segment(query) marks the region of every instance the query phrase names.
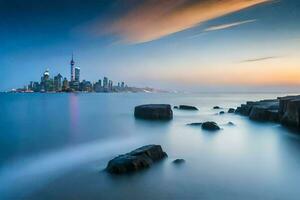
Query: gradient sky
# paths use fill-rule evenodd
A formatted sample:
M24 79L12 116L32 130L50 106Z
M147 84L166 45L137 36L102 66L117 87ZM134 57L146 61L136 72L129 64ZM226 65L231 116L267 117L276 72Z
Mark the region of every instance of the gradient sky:
M0 90L7 90L12 88L21 87L31 80L38 80L45 69L49 68L52 75L59 73L69 78L69 62L73 51L76 64L81 67L81 79L96 80L106 75L115 81L125 81L130 85L179 90L202 91L219 90L223 91L232 90L242 91L251 90L271 91L276 90L300 90L300 0L161 0L42 0L0 0L0 64L1 68L0 79Z

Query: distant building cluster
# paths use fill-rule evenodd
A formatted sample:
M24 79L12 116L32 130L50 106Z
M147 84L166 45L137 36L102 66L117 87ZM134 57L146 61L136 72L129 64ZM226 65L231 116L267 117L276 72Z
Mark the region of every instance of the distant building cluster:
M52 78L48 69L46 70L41 78L40 82L35 82L31 81L29 85L23 88L12 91L15 92L74 92L78 91L87 92L117 92L130 91L130 88L123 82L118 82L117 85L114 85L112 80L110 80L105 76L102 81L100 78L98 81L93 83L89 81L84 80L80 81L80 68L75 66L75 62L72 54L72 58L70 63L71 71L70 81L66 77L64 78L60 73Z

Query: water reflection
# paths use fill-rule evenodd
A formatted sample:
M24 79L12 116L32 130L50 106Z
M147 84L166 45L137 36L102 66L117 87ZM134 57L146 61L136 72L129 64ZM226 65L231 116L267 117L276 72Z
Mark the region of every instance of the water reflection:
M71 136L70 139L72 140L76 140L80 133L79 126L78 128L79 122L78 124L79 118L78 96L75 94L70 94L69 96L69 100L70 110L69 108L70 116L70 132Z
M6 116L5 123L1 123L1 131L7 132L5 137L1 136L2 142L10 145L3 146L3 151L12 160L1 163L0 172L0 200L6 197L34 199L71 199L75 197L81 199L131 199L135 198L150 199L298 199L300 193L298 189L300 174L300 143L299 136L292 135L290 131L276 124L270 123L259 123L253 122L244 117L232 114L216 115L212 107L218 105L225 108L234 107L247 100L270 98L270 96L252 95L247 96L228 94L215 96L203 95L145 94L86 94L82 95L67 94L47 96L22 96L21 100L16 97L11 97L4 104L4 113L0 113L1 117ZM151 143L160 144L169 155L167 159L140 173L122 176L111 176L102 171L105 167L108 160L117 155ZM133 106L145 103L164 103L169 102L174 105L183 104L191 104L200 108L199 112L190 112L174 110L174 120L167 122L152 122L135 119L133 115ZM204 131L199 127L193 127L185 125L189 122L215 121L221 126L222 130L214 133ZM21 111L33 109L26 118L15 115L12 111L16 104ZM178 158L186 159L186 163L179 167L173 166L172 161ZM36 106L27 108L29 100L35 102ZM234 122L234 126L226 125L230 121Z

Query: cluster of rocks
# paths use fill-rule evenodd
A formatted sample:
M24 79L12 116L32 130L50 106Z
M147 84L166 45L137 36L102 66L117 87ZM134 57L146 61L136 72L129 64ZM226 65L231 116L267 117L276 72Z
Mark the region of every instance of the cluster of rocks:
M122 174L141 170L149 167L154 163L163 159L167 157L167 153L163 151L162 147L159 145L147 145L134 150L130 152L116 157L109 161L107 165L106 169L109 173L116 174ZM152 120L169 120L173 118L173 112L170 104L149 104L145 105L135 106L134 115L137 118ZM193 123L188 125L201 126L203 130L214 131L221 130L217 123L210 121L200 123ZM175 108L185 110L198 110L198 108L193 106L183 105L173 107ZM186 161L183 159L176 159L172 162L175 164L181 164ZM217 106L213 109L222 109ZM224 114L225 112L221 110L220 114ZM231 113L231 110L227 111Z
M287 126L293 127L300 128L300 96L288 96L284 97L279 97L276 99L264 100L253 102L247 102L236 109L235 113L241 114L242 115L249 116L249 118L253 120L264 121L268 121L277 122Z

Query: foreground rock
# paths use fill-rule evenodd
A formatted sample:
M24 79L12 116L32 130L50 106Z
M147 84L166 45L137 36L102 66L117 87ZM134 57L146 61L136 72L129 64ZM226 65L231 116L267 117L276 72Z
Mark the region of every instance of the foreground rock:
M209 121L207 122L202 123L201 128L202 126L202 129L210 131L215 131L220 130L220 128L217 123Z
M244 104L237 108L235 112L242 115L249 116L249 118L253 120L264 121L268 121L277 122L290 127L300 128L300 96L288 96L284 97L279 97L276 99L267 100L263 100L255 102L248 102Z
M134 116L137 118L155 120L169 120L173 118L173 112L170 105L166 104L147 104L149 105L144 105L136 106L134 112Z
M122 155L120 155L109 161L107 166L106 169L109 173L118 174L122 174L137 171L146 168L150 167L153 163L163 159L167 157L167 155L162 149L160 145L148 145L139 148L129 153Z
M184 110L198 110L198 108L194 106L184 105L179 105L179 109Z

